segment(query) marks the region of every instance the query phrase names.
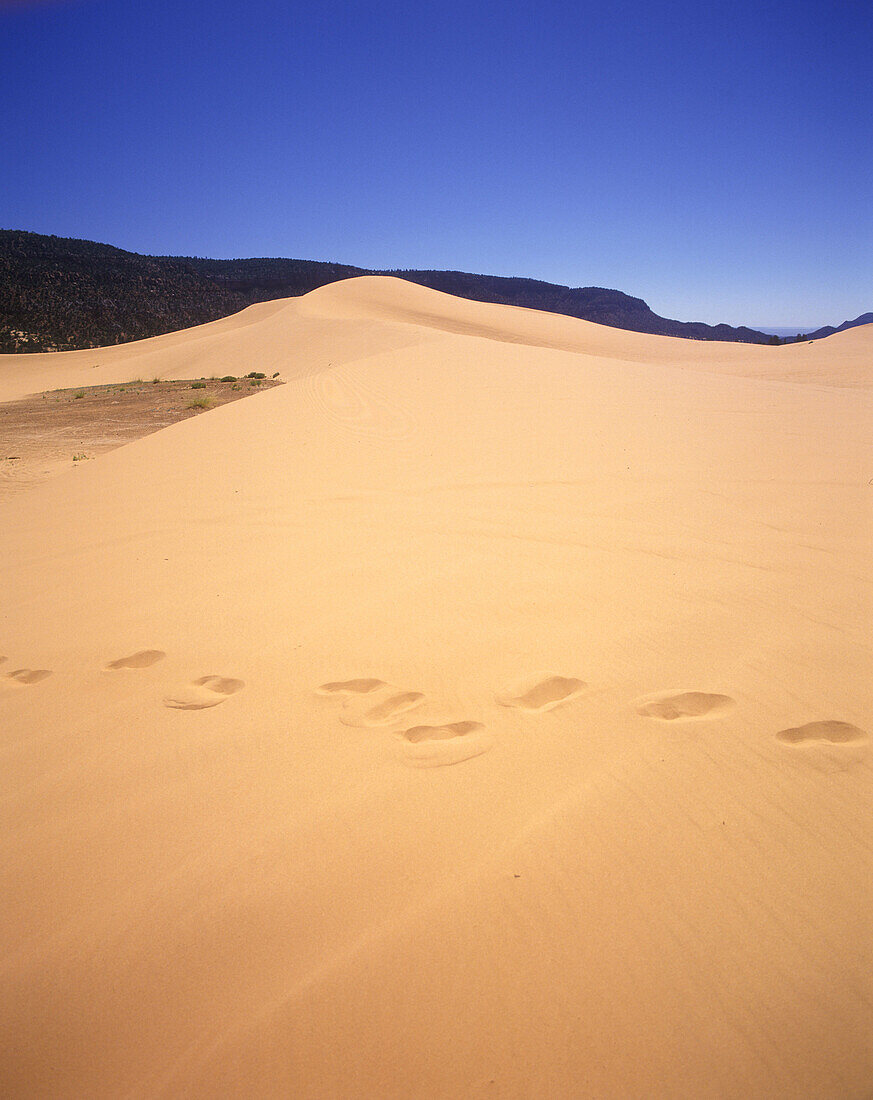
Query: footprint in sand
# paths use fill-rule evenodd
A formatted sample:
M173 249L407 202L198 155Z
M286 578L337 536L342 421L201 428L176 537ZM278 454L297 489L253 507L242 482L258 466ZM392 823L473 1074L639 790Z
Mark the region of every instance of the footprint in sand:
M245 685L243 680L210 675L199 678L170 696L165 697L164 703L168 708L187 710L199 710L216 706L241 690Z
M0 678L0 683L3 687L12 689L30 686L40 683L52 675L51 670L42 669L38 670L25 669L23 668L11 672Z
M412 727L399 734L404 762L415 767L439 767L453 765L483 754L492 746L492 739L482 723L474 721L462 721L438 726L424 725Z
M715 718L735 706L734 700L726 695L697 692L678 693L661 694L643 699L636 704L636 711L640 716L668 721L685 719Z
M538 712L543 712L551 710L578 697L588 686L585 682L575 678L553 675L522 688L517 694L496 697L498 703L503 706Z
M418 706L425 698L423 693L399 689L378 678L356 678L351 680L330 682L320 685L316 690L318 694L342 697L344 712L339 718L344 724L355 727L367 727L388 725L397 720L406 712ZM356 700L375 695L379 702L364 701L371 704L361 711Z
M808 723L802 726L783 730L776 734L776 739L784 744L797 745L809 743L852 744L867 740L866 732L851 724L835 720L826 720Z
M449 740L467 736L472 733L484 728L483 724L475 721L464 721L455 723L437 726L425 725L416 726L406 730L400 735L406 742L414 744L432 741L438 741Z
M393 691L379 702L357 715L341 715L340 720L346 725L358 727L370 727L388 725L396 721L404 714L420 705L425 697L423 693L412 691Z
M387 686L384 681L373 678L360 678L346 681L325 683L317 689L318 694L331 695L358 695L371 693Z
M148 668L166 657L166 653L159 650L143 650L126 657L120 658L109 662L104 666L106 671L126 669L141 669Z

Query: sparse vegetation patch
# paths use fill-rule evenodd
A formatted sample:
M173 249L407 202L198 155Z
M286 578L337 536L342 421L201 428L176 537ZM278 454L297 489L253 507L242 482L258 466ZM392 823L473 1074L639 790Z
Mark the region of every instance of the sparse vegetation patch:
M49 391L0 405L4 433L16 441L15 455L0 452L3 476L0 480L0 502L26 485L36 484L56 473L70 472L72 462L77 465L133 440L220 405L253 395L257 386L271 387L283 383L273 380L249 380L250 385L190 379L162 380L155 378L150 382L98 385ZM199 393L189 394L193 384Z

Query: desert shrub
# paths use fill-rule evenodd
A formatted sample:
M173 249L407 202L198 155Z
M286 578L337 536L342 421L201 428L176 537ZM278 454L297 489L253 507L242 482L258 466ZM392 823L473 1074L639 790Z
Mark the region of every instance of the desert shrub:
M203 381L199 381L191 383L191 389L199 389L206 388L206 383Z
M266 374L259 372L250 372L246 377L249 379L261 380L266 378Z
M237 380L236 376L226 375L219 379L223 382L236 382Z
M85 394L86 393L82 390L78 390L74 395L74 399L80 399L84 398Z
M213 401L209 396L197 399L187 406L188 409L209 409L213 407Z

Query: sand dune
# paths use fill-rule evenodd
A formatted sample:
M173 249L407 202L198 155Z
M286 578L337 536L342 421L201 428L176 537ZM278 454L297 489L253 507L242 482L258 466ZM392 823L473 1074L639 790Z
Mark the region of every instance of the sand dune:
M12 1097L868 1097L873 1073L873 946L871 564L873 326L783 348L701 343L629 333L531 311L466 302L393 279L354 279L182 333L100 351L0 358L0 398L82 383L279 371L288 384L169 427L22 493L1 505L0 692L3 815L2 1094Z
M256 304L238 314L188 330L108 348L75 352L0 356L0 402L43 390L159 377L165 379L248 373L252 370L294 378L384 352L431 341L443 334L458 334L538 348L567 351L619 361L680 365L708 371L845 386L873 387L873 366L870 361L871 325L847 330L823 341L778 347L654 337L541 311L467 301L402 280L385 277L362 277L327 285L303 297Z

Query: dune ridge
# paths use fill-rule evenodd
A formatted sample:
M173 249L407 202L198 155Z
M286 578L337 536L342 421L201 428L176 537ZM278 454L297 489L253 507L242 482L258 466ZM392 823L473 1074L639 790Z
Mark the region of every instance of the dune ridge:
M869 827L873 678L870 674L873 325L813 343L772 348L641 335L526 310L463 301L394 279L362 277L180 333L95 352L0 357L0 400L45 388L159 375L166 378L279 371L287 384L160 430L2 502L0 624L4 899L2 1091L8 1097L356 1096L867 1096L873 1071L873 861Z
M527 308L472 302L395 278L365 276L326 285L306 295L252 305L234 315L190 329L112 347L72 352L0 355L0 401L50 389L160 377L164 379L280 371L285 378L317 372L332 361L336 365L383 351L452 334L639 363L655 362L778 380L806 381L825 385L870 388L873 382L869 353L871 324L836 333L837 343L816 341L774 347L643 334Z

